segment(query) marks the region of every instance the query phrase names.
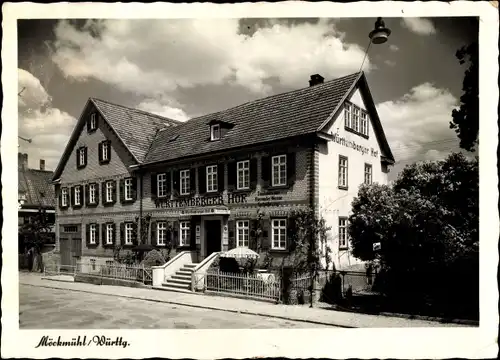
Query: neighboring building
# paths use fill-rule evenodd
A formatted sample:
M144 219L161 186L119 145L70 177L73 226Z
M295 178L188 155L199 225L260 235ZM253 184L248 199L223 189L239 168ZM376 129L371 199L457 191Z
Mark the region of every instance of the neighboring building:
M199 261L213 252L241 246L256 248L256 232L258 213L263 215L262 246L260 250L279 260L288 254L287 217L291 210L311 206L324 216L330 226L329 241L337 268L346 266L355 262L350 253L345 227L351 201L362 181L387 183L388 166L395 163L362 72L326 82L318 75L313 75L307 88L268 97L219 112L195 118L183 123L95 99L89 100L76 126L54 176L58 196L56 248L63 264L70 264L77 259L94 263L111 260L116 243L131 248L137 244L135 217L145 213L152 213L152 219L149 241L154 247L163 248L170 240L176 245L172 255L179 250L196 250Z

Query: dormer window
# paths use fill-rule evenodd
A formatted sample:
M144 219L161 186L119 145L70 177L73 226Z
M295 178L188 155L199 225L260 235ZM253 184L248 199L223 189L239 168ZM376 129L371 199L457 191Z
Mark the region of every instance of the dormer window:
M220 126L220 124L213 124L215 125L211 125L211 141L215 141L220 139L221 135Z

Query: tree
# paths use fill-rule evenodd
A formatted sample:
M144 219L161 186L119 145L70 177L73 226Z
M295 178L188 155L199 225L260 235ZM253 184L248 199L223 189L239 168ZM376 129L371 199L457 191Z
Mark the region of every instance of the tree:
M30 271L42 271L42 267L41 254L43 246L51 241L52 239L51 223L49 223L46 211L43 207L40 207L36 215L30 218L30 222L21 226L19 230L23 243L24 252L28 254L33 263L30 267Z
M455 130L460 140L460 148L473 152L479 143L478 135L479 125L479 74L478 65L479 63L478 42L473 42L472 44L462 47L456 52L456 56L460 64L469 63L469 67L465 72L462 89L463 93L460 99L460 108L452 110L452 115L453 119L450 123L450 128Z

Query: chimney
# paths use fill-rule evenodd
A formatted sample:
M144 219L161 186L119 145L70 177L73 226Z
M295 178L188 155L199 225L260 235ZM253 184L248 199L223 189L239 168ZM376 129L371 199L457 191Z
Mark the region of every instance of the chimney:
M44 159L40 159L40 170L44 171L45 169L45 161Z
M18 153L18 168L23 169L27 169L28 167L28 154Z
M320 75L319 74L315 74L310 76L309 85L311 87L316 85L321 84L324 82L324 78Z

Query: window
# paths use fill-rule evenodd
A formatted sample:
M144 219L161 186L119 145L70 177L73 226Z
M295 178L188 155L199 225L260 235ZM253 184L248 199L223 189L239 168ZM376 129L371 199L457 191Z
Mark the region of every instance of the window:
M207 174L206 173L207 179L207 192L213 192L217 191L217 165L210 165L212 166L207 166L206 170Z
M339 217L339 248L344 249L346 249L348 244L347 243L347 218L345 217Z
M167 229L166 222L158 222L157 225L157 245L164 245L166 244L167 234Z
M63 207L69 206L68 205L68 190L67 188L63 188L61 192L61 203Z
M352 114L351 123L352 129L357 132L359 132L360 109L356 106L353 106L351 116Z
M96 242L96 224L90 224L89 235L90 235L89 242L91 244L95 244Z
M94 112L92 115L91 113L90 122L90 130L96 130L97 126L97 122L96 115Z
M364 171L364 183L369 185L370 184L372 183L372 165L370 164L365 164Z
M249 187L250 181L249 179L250 175L249 164L249 160L244 160L246 161L241 161L237 163L237 188L238 190L243 189L248 189Z
M94 184L90 184L89 187L89 203L94 204L96 203L96 185Z
M109 142L103 142L102 144L101 151L102 151L101 155L101 159L103 162L108 161L109 161L109 158L110 146Z
M249 221L247 220L240 220L236 222L237 240L237 246L240 247L248 247L249 245Z
M359 107L355 105L350 103L346 103L344 109L345 127L355 132L363 135L368 137L369 131L369 118L367 112Z
M132 244L133 232L133 223L125 223L125 239L124 244L126 245L130 245Z
M111 245L109 244L113 244L113 237L114 233L113 224L106 224L106 244Z
M361 134L368 136L368 116L366 112L362 111L361 114L361 121L360 130Z
M91 268L93 271L96 270L96 260L94 259L90 259Z
M180 173L180 193L181 195L185 195L189 194L190 190L190 171L188 170L181 170Z
M286 248L286 220L284 219L273 219L272 222L272 236L273 234L272 243L272 249L281 250L285 250Z
M74 188L74 205L81 205L81 190L80 186L78 186Z
M106 183L106 202L112 202L113 200L113 183L114 182L110 181Z
M127 178L129 179L125 179L124 184L124 199L127 200L132 200L132 178Z
M221 139L220 138L220 125L218 124L216 124L211 126L211 139L212 141Z
M286 185L286 155L278 155L280 156L276 156L272 157L272 186L281 186Z
M108 260L105 262L106 266L110 267L114 266L114 261L112 260Z
M187 221L181 221L180 224L180 246L188 246L190 242L190 223Z
M345 156L340 156L339 159L339 187L346 188L348 187L348 160Z
M167 194L166 182L167 178L167 174L166 173L162 173L157 175L157 192L158 197L165 197Z
M345 127L350 128L351 128L351 105L348 103L346 103L345 106L345 112L344 110L345 118Z

